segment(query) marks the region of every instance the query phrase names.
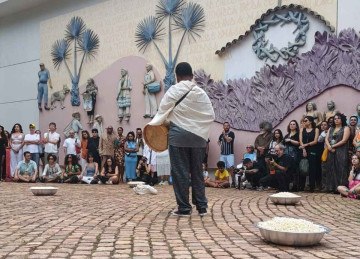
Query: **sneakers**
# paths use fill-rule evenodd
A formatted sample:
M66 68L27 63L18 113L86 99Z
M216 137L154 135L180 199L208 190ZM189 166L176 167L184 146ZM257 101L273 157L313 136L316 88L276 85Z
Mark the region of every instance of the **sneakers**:
M190 217L191 215L191 211L182 211L176 210L178 211L172 211L171 214L172 216L185 217Z
M164 185L164 181L161 181L157 184L160 185Z
M207 209L203 208L205 209L199 209L199 211L198 212L200 217L202 217L206 215L207 215Z
M167 181L163 181L162 185L169 185L169 182Z

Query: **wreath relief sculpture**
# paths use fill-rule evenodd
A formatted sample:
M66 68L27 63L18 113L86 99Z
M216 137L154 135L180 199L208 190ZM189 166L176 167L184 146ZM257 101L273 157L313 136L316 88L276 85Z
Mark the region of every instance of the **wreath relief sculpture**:
M255 29L254 28L253 35L255 40L252 46L253 49L258 58L262 60L265 58L265 60L269 59L275 63L280 57L287 61L290 57L294 57L298 53L298 49L306 43L306 33L309 29L309 21L305 15L301 12L296 12L290 11L286 15L275 14L269 19L271 20L261 21ZM292 33L297 33L295 38L295 42L289 42L287 47L279 49L275 47L271 43L269 48L267 48L268 42L265 37L265 34L269 27L270 26L278 25L280 22L280 26L291 22L296 25L296 30Z

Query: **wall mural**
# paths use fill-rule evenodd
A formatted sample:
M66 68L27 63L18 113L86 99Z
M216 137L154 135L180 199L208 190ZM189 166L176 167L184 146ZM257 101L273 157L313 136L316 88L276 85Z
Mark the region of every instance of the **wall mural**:
M259 59L263 60L265 57L265 60L269 59L275 63L280 57L287 61L291 57L295 57L297 54L300 47L305 45L306 41L306 33L309 29L309 21L306 16L302 12L298 12L288 11L285 15L275 14L268 20L262 20L253 31L254 42L252 45L253 50ZM288 42L288 47L283 47L279 49L271 44L270 43L270 47L267 47L269 41L265 38L266 32L269 28L271 26L279 25L282 26L285 24L291 22L296 25L296 29L293 33L297 32L294 42Z
M205 20L205 16L203 8L199 4L191 3L185 4L185 0L175 0L171 1L167 0L160 0L157 6L156 13L156 17L152 16L143 19L138 25L135 35L136 39L136 43L140 51L145 52L148 46L153 43L161 58L166 69L166 74L164 80L166 90L176 83L174 71L178 56L185 37L187 35L190 42L190 39L195 40L195 36L200 37ZM156 43L156 41L161 39L165 34L163 24L165 20L168 24L168 58L167 60ZM177 48L176 54L173 59L172 44L172 33L174 30L178 30L182 31L182 36Z
M225 83L221 81L215 82L204 70L196 71L194 79L208 94L213 104L216 116L216 121L222 123L228 120L235 129L250 131L257 131L259 123L266 120L271 122L276 127L288 114L301 105L330 88L339 85L345 85L360 90L360 40L354 29L348 29L340 32L338 36L332 34L316 32L315 37L315 43L311 51L290 60L287 65L270 66L266 65L251 78L229 80Z
M79 89L78 84L80 80L81 72L83 67L84 61L92 58L96 55L99 48L100 41L98 35L94 33L91 29L87 29L85 24L81 17L73 17L67 25L65 33L65 38L58 40L53 44L51 54L54 66L56 69L60 69L61 64L64 64L69 75L72 83L71 94L71 102L72 106L79 106L80 104ZM72 50L73 64L73 70L72 73L67 62L71 55ZM78 67L78 53L82 54L80 64ZM71 44L73 44L73 49L71 49Z

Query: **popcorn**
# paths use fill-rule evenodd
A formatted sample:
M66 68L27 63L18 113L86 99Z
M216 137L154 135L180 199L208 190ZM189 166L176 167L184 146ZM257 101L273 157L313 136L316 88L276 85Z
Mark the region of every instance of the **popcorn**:
M322 226L318 225L306 220L302 219L291 218L285 217L275 217L272 219L267 221L261 222L258 223L258 226L265 229L275 231L283 232L302 233L315 233L324 232L325 230Z

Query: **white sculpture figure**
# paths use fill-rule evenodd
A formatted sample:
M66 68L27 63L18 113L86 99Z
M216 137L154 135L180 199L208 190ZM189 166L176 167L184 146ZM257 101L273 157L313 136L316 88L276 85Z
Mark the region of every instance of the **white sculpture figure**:
M79 134L78 134L80 130L83 130L83 127L80 122L80 113L78 112L76 112L72 114L73 119L72 120L66 127L63 132L67 139L69 136L69 134L72 129L75 133L75 138L78 139L79 139Z
M103 127L103 119L101 115L98 114L94 117L95 121L93 125L92 129L97 129L98 131L99 136L102 136L103 132L104 132Z
M123 121L124 116L126 121L129 121L131 115L130 113L131 99L130 92L132 88L131 87L131 81L127 70L123 69L121 69L121 77L118 86L118 94L116 100L117 100L118 108L118 112L119 122Z
M150 84L155 82L155 77L154 73L152 69L152 65L147 63L146 68L147 72L144 77L144 83L143 81L144 88L143 92L145 96L145 113L144 118L153 118L155 115L157 111L158 107L155 95L157 93L152 92L148 89Z
M86 89L84 93L82 93L83 97L83 107L89 117L89 121L88 124L90 124L94 123L94 114L96 101L96 97L98 92L98 88L92 78L91 78L87 80L87 82Z

